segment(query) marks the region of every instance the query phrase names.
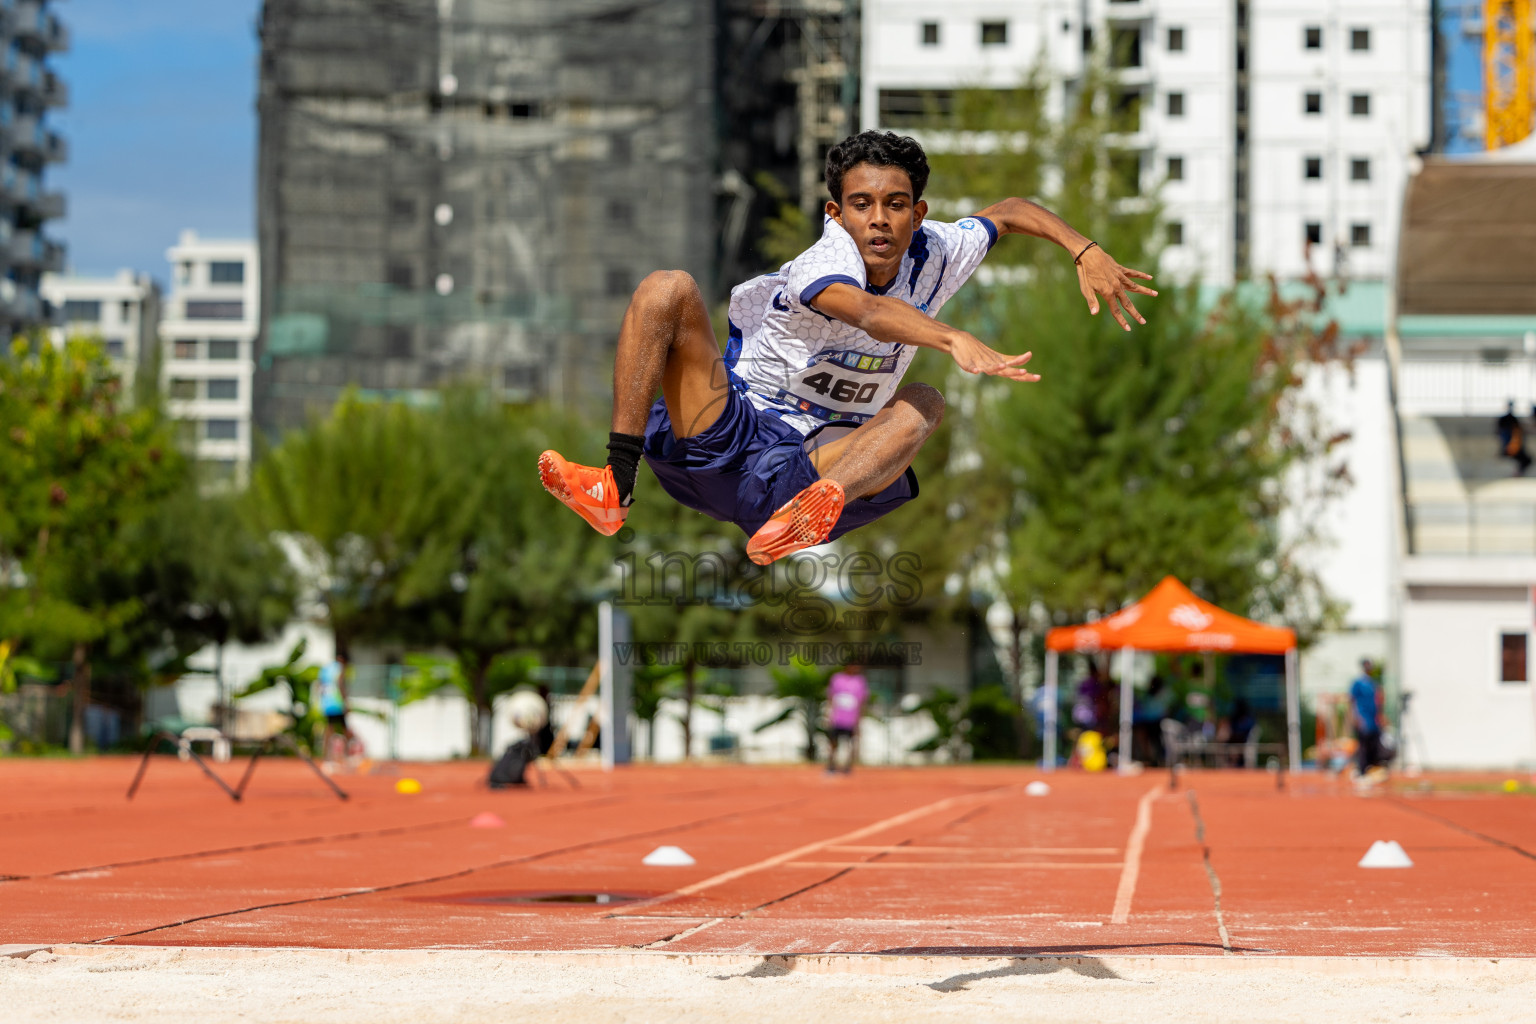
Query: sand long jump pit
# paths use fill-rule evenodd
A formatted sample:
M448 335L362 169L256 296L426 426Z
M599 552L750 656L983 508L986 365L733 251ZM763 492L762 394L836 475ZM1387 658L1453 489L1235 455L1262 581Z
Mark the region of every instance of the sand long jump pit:
M81 762L0 761L0 1016L13 1021L488 1021L528 1015L576 1021L797 1020L833 1013L843 1020L1359 1020L1521 1020L1536 1002L1536 804L1525 784L1508 793L1492 778L1411 779L1362 794L1331 778L1299 775L1280 790L1268 773L1190 773L1173 789L1165 776L1108 777L1007 768L871 769L830 779L814 768L636 767L513 792L484 790L482 765L386 765L369 774L336 777L349 798L341 801L295 761L264 761L238 803L188 765L156 758L132 802L124 799L135 761L107 758ZM1376 840L1399 842L1413 866L1372 871L1356 864ZM681 849L692 864L645 863L661 846ZM396 792L401 777L419 779L420 793ZM243 765L217 766L234 786Z

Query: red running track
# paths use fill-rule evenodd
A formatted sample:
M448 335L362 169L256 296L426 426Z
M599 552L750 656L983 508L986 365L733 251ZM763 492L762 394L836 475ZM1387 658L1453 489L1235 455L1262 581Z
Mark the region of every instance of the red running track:
M156 757L134 802L123 799L135 760L0 760L0 942L546 950L637 948L746 954L852 952L1038 955L1061 953L1536 956L1536 802L1525 794L1420 792L1418 785L1361 796L1329 779L1301 776L1282 794L1265 773L1194 773L1173 793L1162 774L1124 778L1057 772L1043 798L1024 793L1036 770L999 767L868 769L830 780L817 769L728 766L634 767L610 774L580 770L578 790L551 776L549 788L492 792L478 785L486 768L472 764L387 766L386 773L336 778L353 796L342 804L295 761L263 760L243 803L233 803L191 765ZM1416 863L1410 870L1363 870L1355 864L1375 839L1397 839ZM603 905L516 902L532 894L600 892L634 900ZM659 845L679 845L698 861L692 867L646 867L640 860ZM393 785L402 774L421 780L421 794L400 795ZM489 810L505 827L471 828L470 818ZM233 783L239 763L219 767Z

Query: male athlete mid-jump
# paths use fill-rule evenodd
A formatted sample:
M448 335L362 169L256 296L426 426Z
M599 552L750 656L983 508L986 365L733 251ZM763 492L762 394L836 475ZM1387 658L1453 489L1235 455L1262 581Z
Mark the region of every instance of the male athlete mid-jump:
M628 512L642 455L668 494L689 508L739 526L751 537L746 552L761 565L871 523L917 495L918 485L909 463L943 418L944 400L937 390L925 384L899 384L919 345L945 352L964 370L1030 383L1040 378L1024 368L1032 353L1008 356L933 317L978 267L999 235L1020 233L1053 241L1074 257L1081 292L1095 315L1102 301L1127 331L1127 315L1145 324L1127 293L1157 295L1141 283L1151 275L1122 267L1096 244L1039 205L1009 197L953 224L927 220L922 194L930 174L925 155L914 139L869 130L844 140L827 154L826 183L830 194L821 240L782 268L734 288L729 307L730 336L722 355L698 288L686 272L655 272L639 285L627 310L618 339L608 464L601 468L577 465L548 450L538 460L543 486L606 536L618 532Z

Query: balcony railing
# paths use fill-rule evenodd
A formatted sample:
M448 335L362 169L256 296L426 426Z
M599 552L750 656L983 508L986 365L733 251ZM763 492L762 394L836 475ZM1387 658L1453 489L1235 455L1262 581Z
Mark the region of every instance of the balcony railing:
M1504 412L1507 402L1513 401L1522 415L1536 400L1536 359L1501 353L1485 358L1454 357L1405 359L1401 365L1401 385L1398 400L1399 412L1409 415L1450 416L1497 416Z
M1407 511L1412 553L1422 555L1497 556L1536 555L1536 494L1530 503L1465 501L1461 502L1429 502L1410 504Z

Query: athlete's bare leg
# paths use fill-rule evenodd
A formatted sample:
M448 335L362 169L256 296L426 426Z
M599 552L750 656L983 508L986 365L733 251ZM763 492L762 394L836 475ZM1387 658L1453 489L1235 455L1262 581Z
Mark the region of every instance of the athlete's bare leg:
M822 478L836 481L842 486L848 500L877 494L900 479L921 447L937 428L943 419L944 401L941 393L929 385L914 383L902 387L880 412L846 436L812 450L810 457Z
M702 432L714 423L725 406L729 385L718 342L714 336L706 307L695 281L683 271L658 271L647 276L635 291L620 328L615 365L612 431L632 435L643 434L658 386L663 391L674 435L682 439Z

